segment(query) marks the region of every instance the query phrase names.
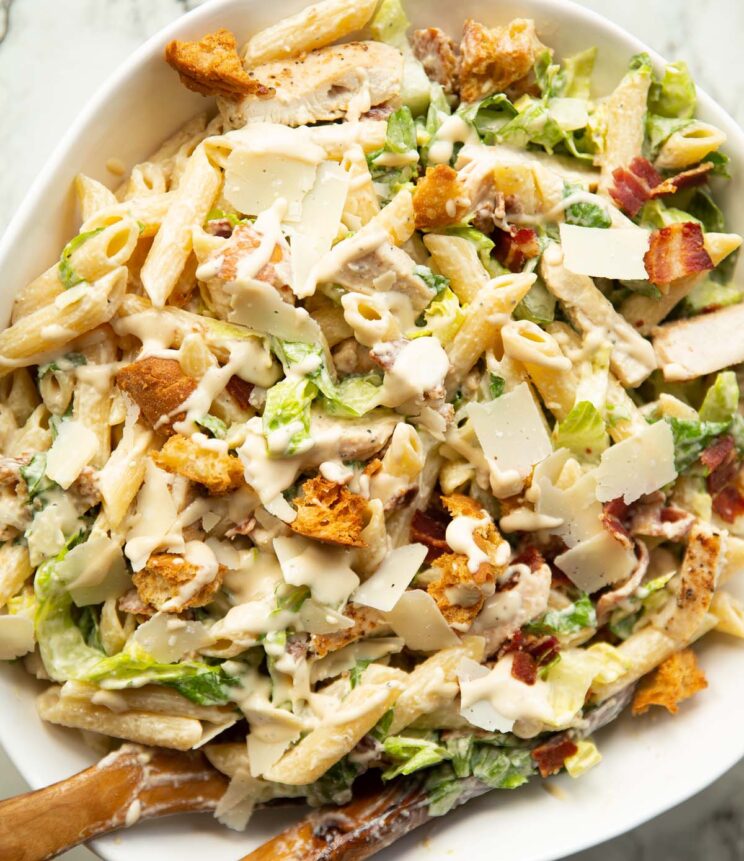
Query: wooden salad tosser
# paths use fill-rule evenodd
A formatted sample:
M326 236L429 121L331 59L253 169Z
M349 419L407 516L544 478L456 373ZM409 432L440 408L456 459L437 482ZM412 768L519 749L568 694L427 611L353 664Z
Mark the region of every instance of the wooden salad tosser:
M4 861L46 861L79 844L146 819L188 812L213 812L227 787L229 779L211 766L200 752L185 753L125 744L100 762L74 776L45 788L0 802L0 858ZM245 857L244 861L289 860L296 861L358 861L368 858L427 820L427 796L418 780L406 780L372 791L342 807L328 807L315 811Z

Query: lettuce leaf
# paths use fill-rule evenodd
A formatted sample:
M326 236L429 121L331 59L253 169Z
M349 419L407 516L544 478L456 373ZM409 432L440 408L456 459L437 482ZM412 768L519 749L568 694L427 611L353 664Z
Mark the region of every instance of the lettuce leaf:
M564 95L568 97L582 98L588 100L591 96L591 79L597 54L597 47L593 47L564 59L563 63L565 74L565 84Z
M547 325L555 320L556 297L549 291L540 278L538 278L514 310L513 315L516 320L528 320L539 325Z
M227 427L226 423L217 417L210 414L204 416L195 420L196 424L206 430L214 439L224 439L227 434Z
M596 627L597 623L596 610L588 594L582 594L577 601L561 610L549 610L539 619L525 626L526 630L531 633L542 634L572 634L584 629Z
M564 214L566 223L589 228L610 228L612 223L609 213L606 208L592 201L588 202L583 201L574 203L567 207ZM564 186L563 198L568 198L577 192L582 190L579 186L567 183Z
M489 392L493 400L499 397L504 393L505 387L505 379L493 373L489 373Z
M650 111L663 117L674 118L691 118L695 115L696 103L696 88L686 63L679 61L666 65L662 79L652 83L649 94L648 105Z
M718 423L723 422L731 422L738 409L740 394L735 371L723 371L718 374L714 382L708 389L699 411L700 418L702 422Z
M684 300L681 309L685 316L692 316L706 310L712 310L744 302L744 286L738 286L734 284L721 284L709 277L697 283L692 290Z
M381 377L377 374L372 372L367 374L348 376L332 386L328 393L324 390L322 402L325 409L329 414L340 417L353 418L364 416L379 405L381 393Z
M263 432L266 438L270 455L282 457L292 455L306 450L311 445L310 428L310 405L318 393L318 389L308 378L287 377L267 390L264 411L262 416Z
M48 363L37 366L37 379L41 380L48 373L53 373L59 371L67 371L79 366L87 364L87 359L84 354L74 352L70 352L60 358Z
M701 223L705 232L723 232L725 229L725 220L722 212L711 196L710 192L705 189L699 188L695 191L686 209L692 217L692 219Z
M57 572L57 565L70 550L67 546L58 556L43 563L37 570L34 584L37 606L35 622L36 636L45 669L54 681L63 682L71 679L93 683L105 689L120 689L155 684L171 686L194 702L207 705L227 703L229 699L228 687L236 682L220 668L196 661L167 664L157 662L143 650L133 647L107 658L99 649L89 645L83 631L74 621L72 614L72 599Z
M450 288L446 287L427 307L423 313L424 325L405 333L407 338L412 339L424 336L436 336L442 344L446 344L452 340L464 321L464 315L458 298Z
M641 226L649 229L661 229L675 223L684 223L692 221L699 221L695 217L688 212L678 208L669 206L658 198L645 202L639 217L639 222Z
M388 117L385 145L383 147L367 155L367 161L373 181L379 186L383 186L384 196L391 198L417 175L417 162L398 167L388 166L381 162L381 157L387 154L400 155L410 152L417 152L417 135L416 128L410 108L404 104Z
M451 754L435 740L426 737L390 736L383 741L383 748L386 755L397 763L382 773L383 780L387 781L402 775L407 775L424 768L430 767L448 759Z
M474 127L479 134L486 141L490 140L489 135L493 136L503 128L518 112L505 93L497 93L475 102L462 104L457 110L456 114Z
M26 484L30 501L50 490L57 487L56 483L45 475L47 456L46 452L37 452L26 465L20 467L20 473Z
M494 242L486 235L475 228L468 225L459 224L448 227L445 231L446 234L460 237L466 239L474 244L482 264L493 277L500 274L504 274L506 271L495 259L491 257L491 252L494 247Z
M569 449L578 457L583 460L593 462L599 460L600 455L609 445L609 440L604 419L596 406L589 401L580 401L573 408L563 421L559 422L553 430L553 440L556 448L565 447Z
M730 422L713 422L697 421L690 419L680 419L672 417L666 420L671 424L675 448L675 465L678 473L683 472L695 463L704 449L717 437L729 430Z
M662 146L671 135L691 124L691 120L686 119L663 117L649 111L646 118L646 138L649 155L651 159L655 158Z

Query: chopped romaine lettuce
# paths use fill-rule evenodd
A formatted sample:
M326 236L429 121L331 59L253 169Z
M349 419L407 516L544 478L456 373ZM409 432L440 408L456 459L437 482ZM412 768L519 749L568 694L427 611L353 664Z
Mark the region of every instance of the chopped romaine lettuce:
M704 449L717 437L726 432L729 428L730 422L706 422L689 419L680 419L672 417L668 419L672 429L675 448L675 465L678 473L683 472L695 463Z
M706 232L723 232L725 228L725 220L722 212L708 191L701 188L697 188L692 196L690 201L685 208L692 217L692 219L700 222Z
M563 62L565 74L565 86L564 95L568 97L587 99L591 98L591 79L598 50L594 47L566 58Z
M489 373L489 392L493 400L499 397L504 393L505 387L505 379L493 373Z
M684 223L692 221L698 221L690 213L674 207L670 207L658 198L645 202L639 217L641 227L649 229L661 229L675 223Z
M109 657L103 656L100 650L88 644L81 628L76 625L72 616L72 599L57 572L57 563L63 560L69 549L69 545L56 557L45 562L38 568L34 583L37 605L35 624L37 639L45 669L54 681L62 682L72 680L90 682L107 689L120 689L155 684L172 686L192 701L206 705L226 703L229 698L227 687L235 682L219 667L195 661L187 661L176 664L165 664L157 662L149 655L135 646Z
M425 737L391 736L384 740L383 747L386 755L397 763L382 774L383 780L390 780L401 775L407 775L424 768L435 765L449 758L450 754L446 748L441 746L437 741Z
M549 291L540 278L538 278L515 309L513 315L516 320L526 320L541 325L547 325L555 320L556 297Z
M578 201L565 208L565 221L569 224L592 228L610 228L612 223L609 213L606 208L598 202L590 201ZM568 198L582 190L579 186L566 183L564 187L564 198Z
M543 97L556 97L564 94L566 82L566 77L559 65L552 62L552 54L550 50L545 50L538 55L534 65L534 73L537 84Z
M404 105L388 117L385 146L367 155L367 160L372 179L385 198L390 199L416 176L417 168L417 133L411 110ZM394 163L396 156L411 160L404 164L398 165Z
M264 410L262 418L264 435L271 455L282 457L305 451L311 444L310 429L310 405L318 393L318 388L308 378L291 376L282 380L267 390Z
M588 594L583 594L580 598L572 604L561 610L549 610L539 619L527 625L526 628L529 632L539 634L573 634L586 628L594 628L597 624L596 610Z
M105 228L97 228L97 229L79 234L66 244L60 256L58 273L60 281L65 289L69 289L85 281L73 268L71 264L71 258L73 253L88 240L101 232Z
M379 405L381 393L381 380L378 374L373 372L365 375L355 375L346 377L337 383L327 392L323 390L323 404L326 411L331 415L341 417L352 418L364 416Z
M433 290L437 296L448 287L450 282L448 278L442 275L433 272L428 266L422 265L417 265L414 270L415 274L419 276L429 288Z
M464 103L457 109L457 115L473 126L486 143L491 142L494 135L502 129L510 119L517 115L517 110L504 93L496 93L476 102Z
M209 434L216 439L224 439L227 434L227 426L224 421L214 416L208 414L195 420L196 424L208 431Z
M687 316L692 316L704 311L709 311L739 303L744 301L744 286L738 286L734 284L721 284L709 277L697 283L682 303L682 312Z
M490 238L480 231L468 225L455 225L447 228L445 232L449 235L457 236L468 240L475 246L479 257L484 267L494 277L499 274L503 274L506 270L490 255L494 247L494 243Z
M20 473L27 486L29 500L33 500L37 497L57 486L51 479L47 478L45 473L47 456L45 452L36 452L28 463L20 467Z
M696 92L695 85L686 63L680 61L666 65L662 79L653 82L650 89L648 101L649 111L662 117L677 118L691 118L695 115L696 103Z
M406 337L413 339L424 336L436 336L442 344L446 344L453 339L462 324L464 317L458 298L448 286L428 305L423 314L424 325L408 331Z
M336 763L317 780L306 788L308 803L315 807L330 804L337 805L348 803L352 797L352 786L361 769L359 765L351 761L350 757L346 756Z
M722 177L727 179L731 179L730 168L730 158L725 154L718 151L707 154L704 160L713 164L713 175Z
M554 444L556 448L565 447L569 449L580 459L592 462L597 461L602 453L609 445L609 439L604 420L599 410L589 401L580 401L573 408L565 419L557 424L553 432Z
M730 422L733 418L737 411L740 394L735 371L723 371L718 374L714 382L708 389L699 411L701 421L715 423Z
M691 124L691 120L687 119L673 118L663 117L650 112L646 116L646 137L649 154L651 158L655 158L659 150L670 136Z

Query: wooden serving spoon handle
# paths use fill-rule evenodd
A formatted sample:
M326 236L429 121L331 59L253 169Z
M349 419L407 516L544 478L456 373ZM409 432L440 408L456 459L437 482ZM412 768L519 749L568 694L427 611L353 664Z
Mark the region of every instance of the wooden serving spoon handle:
M94 766L49 787L0 802L0 858L4 861L44 861L92 838L132 824L137 821L176 813L213 811L227 786L227 778L211 766L203 754L177 752L126 744Z

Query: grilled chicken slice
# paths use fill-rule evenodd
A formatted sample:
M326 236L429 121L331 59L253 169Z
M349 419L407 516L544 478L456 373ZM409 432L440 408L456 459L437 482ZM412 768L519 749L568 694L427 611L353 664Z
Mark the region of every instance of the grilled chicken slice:
M239 128L250 122L262 121L296 126L343 118L349 113L363 114L372 107L393 101L398 97L402 75L402 56L397 49L383 43L368 41L331 46L313 51L301 58L265 63L252 69L251 74L265 86L275 88L275 97L268 99L248 96L237 103L228 99L219 99L220 109L230 127Z

